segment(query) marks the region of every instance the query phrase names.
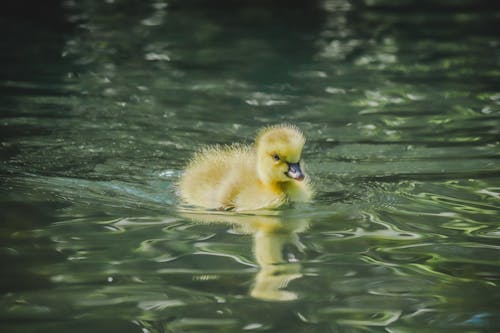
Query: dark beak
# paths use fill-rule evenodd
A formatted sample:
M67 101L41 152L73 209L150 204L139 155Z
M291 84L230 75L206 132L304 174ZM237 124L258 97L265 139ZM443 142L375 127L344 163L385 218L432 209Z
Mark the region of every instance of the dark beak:
M301 181L303 180L305 176L304 175L301 170L300 167L299 163L288 163L289 168L287 172L286 173L287 176L296 180Z

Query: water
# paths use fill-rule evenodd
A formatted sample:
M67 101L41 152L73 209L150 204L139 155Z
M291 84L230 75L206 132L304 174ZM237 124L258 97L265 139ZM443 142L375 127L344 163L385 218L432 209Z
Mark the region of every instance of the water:
M500 225L498 220L500 193L500 44L498 39L500 7L491 1L424 3L380 1L268 2L148 1L115 0L102 2L76 1L33 3L31 13L22 5L6 5L1 15L1 165L1 234L0 316L2 332L399 332L498 332L500 328ZM203 144L249 142L261 126L284 121L301 126L308 139L304 158L318 194L311 204L252 214L201 212L179 207L173 187L190 155Z

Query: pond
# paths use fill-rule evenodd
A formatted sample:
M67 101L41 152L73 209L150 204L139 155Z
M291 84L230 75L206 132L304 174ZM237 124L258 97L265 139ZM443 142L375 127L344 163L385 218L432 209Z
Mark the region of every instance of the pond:
M0 215L1 225L0 326L2 332L327 332L498 332L500 328L500 42L500 4L490 1L393 2L382 0L269 1L137 0L78 1L66 0L1 5L0 148ZM301 128L307 139L303 156L316 193L313 202L266 211L242 213L199 210L180 204L174 187L191 155L206 144L251 143L260 127L288 122Z

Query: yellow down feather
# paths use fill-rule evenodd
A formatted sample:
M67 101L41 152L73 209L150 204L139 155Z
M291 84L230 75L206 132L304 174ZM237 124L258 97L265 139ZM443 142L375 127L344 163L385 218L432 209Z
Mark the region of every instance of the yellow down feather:
M312 193L310 182L300 166L302 150L305 143L305 139L301 131L293 125L276 125L262 129L257 136L254 145L235 144L228 146L213 146L204 148L193 156L182 175L178 185L180 197L185 204L214 209L254 210L264 208L275 208L288 201L297 202L304 202L310 200Z

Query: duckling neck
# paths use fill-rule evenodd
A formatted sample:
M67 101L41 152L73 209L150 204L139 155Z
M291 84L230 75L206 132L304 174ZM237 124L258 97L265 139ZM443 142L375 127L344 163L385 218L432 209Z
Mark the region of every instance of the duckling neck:
M279 194L287 194L288 188L288 182L267 181L260 180L261 185L269 189L273 192Z
M257 165L257 173L259 181L260 186L261 186L270 190L274 193L282 195L283 194L287 194L288 182L276 181L274 180L263 172L262 171L258 164Z

